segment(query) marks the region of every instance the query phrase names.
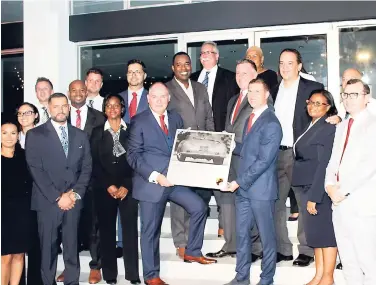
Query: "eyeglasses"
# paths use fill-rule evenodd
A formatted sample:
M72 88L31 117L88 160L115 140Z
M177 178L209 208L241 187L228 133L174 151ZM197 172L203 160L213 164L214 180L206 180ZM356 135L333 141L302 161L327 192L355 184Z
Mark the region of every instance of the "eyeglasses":
M204 51L206 52L201 52L200 55L204 55L217 54L216 52L212 51Z
M35 111L27 111L25 112L17 112L17 117L30 116L35 113L33 112Z
M143 74L143 71L137 70L135 71L128 71L127 74L128 76L132 76L134 74L138 76L139 75Z
M306 100L307 105L312 105L316 107L326 106L330 105L326 103L317 102L319 101L314 102L310 100Z
M348 98L352 99L356 99L360 96L358 95L368 95L364 93L356 93L358 92L348 93L343 92L340 94L342 99L346 99Z

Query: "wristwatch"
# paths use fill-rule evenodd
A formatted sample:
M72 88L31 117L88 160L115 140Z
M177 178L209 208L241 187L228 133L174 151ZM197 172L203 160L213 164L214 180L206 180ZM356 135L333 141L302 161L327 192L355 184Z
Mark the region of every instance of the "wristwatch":
M72 191L76 200L81 200L81 196L72 189Z

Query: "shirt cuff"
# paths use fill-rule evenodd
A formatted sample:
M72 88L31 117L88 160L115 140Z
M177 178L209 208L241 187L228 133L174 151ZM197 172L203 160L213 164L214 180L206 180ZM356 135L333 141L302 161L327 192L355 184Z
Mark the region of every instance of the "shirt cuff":
M157 184L157 181L156 180L158 176L160 173L156 171L153 171L149 177L149 182Z

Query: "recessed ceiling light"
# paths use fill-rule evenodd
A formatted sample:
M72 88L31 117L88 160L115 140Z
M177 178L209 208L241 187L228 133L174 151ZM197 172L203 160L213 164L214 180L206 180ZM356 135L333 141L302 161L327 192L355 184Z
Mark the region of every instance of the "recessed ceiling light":
M311 62L311 66L312 65L315 63Z
M229 51L232 53L233 53L237 52L234 50Z
M112 77L111 73L109 76Z
M121 79L121 76L119 76L119 79Z
M168 56L169 55L164 55L164 58L167 58Z

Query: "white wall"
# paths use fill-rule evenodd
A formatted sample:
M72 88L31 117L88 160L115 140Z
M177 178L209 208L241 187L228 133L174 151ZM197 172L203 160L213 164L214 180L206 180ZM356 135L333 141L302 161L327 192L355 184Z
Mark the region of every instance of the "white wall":
M35 83L37 78L42 76L50 79L54 86L54 91L57 92L67 93L69 83L78 78L78 57L77 48L75 44L69 41L69 17L70 5L68 0L24 0L24 100L30 102L37 102L35 94Z

